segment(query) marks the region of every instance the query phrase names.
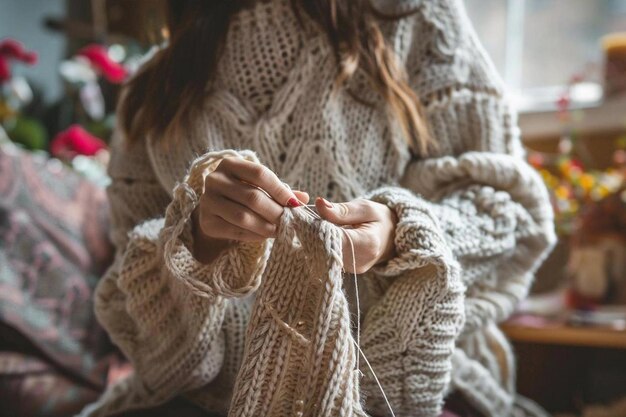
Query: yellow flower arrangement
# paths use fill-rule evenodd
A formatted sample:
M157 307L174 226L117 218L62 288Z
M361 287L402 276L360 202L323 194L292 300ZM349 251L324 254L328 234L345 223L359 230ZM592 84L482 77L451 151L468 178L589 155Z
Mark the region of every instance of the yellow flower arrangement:
M530 151L528 160L537 169L550 192L555 213L555 219L557 230L561 235L568 235L573 231L575 219L587 203L598 201L618 191L625 181L624 171L612 167L605 170L592 170L586 171L580 162L568 156L561 155L556 157L556 161L549 161L549 157Z

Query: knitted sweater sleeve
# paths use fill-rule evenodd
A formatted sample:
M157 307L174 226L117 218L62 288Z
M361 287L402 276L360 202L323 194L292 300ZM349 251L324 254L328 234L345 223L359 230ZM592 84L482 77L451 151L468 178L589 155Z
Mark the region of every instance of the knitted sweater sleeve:
M515 114L505 96L503 84L478 39L468 18L462 0L398 1L401 8L417 7L417 12L403 38L410 46L400 54L406 59L410 82L423 102L426 118L438 149L429 158L418 158L409 164L400 186L383 188L370 192L369 198L385 203L395 210L399 217L395 238L398 256L375 271L382 275L396 275L419 264L415 252L425 240L422 235L436 232L462 266L462 280L467 287L465 331L470 331L490 320L500 321L508 316L519 300L526 295L534 271L555 241L552 211L547 192L540 177L525 161ZM482 289L480 299L471 299L474 288Z
M407 64L410 84L421 98L432 135L438 146L434 154L410 162L400 183L371 191L364 197L388 205L398 216L395 234L396 257L373 271L387 287L381 300L367 315L364 325L362 347L378 374L397 415L412 415L413 410L420 410L420 415L438 416L453 373L452 356L459 337L507 317L528 291L534 272L555 241L549 197L541 179L524 160L514 113L505 97L502 84L469 23L461 0L389 1L404 10L416 9L411 18L397 24L396 49ZM381 403L376 386L366 380L363 385L377 405ZM394 373L385 373L395 360ZM458 297L457 277L463 289ZM374 407L378 412L385 412L384 408Z
M95 302L96 315L114 342L133 363L134 372L131 377L110 388L99 401L84 411L83 415L109 415L131 408L159 404L179 394L190 393L217 379L224 388L232 384L238 368L243 347L243 323L249 314L249 301L245 298L257 288L262 270L266 244L239 244L226 251L210 264L198 263L188 248L193 247L189 218L202 192L203 184L194 184L184 180L177 185L172 196L161 186L153 170L144 143L122 144L120 135L116 133L109 170L112 182L108 189L113 227L111 237L117 250L116 259L98 285ZM257 158L250 152L237 152L207 153L196 160L189 170L211 170L223 156Z

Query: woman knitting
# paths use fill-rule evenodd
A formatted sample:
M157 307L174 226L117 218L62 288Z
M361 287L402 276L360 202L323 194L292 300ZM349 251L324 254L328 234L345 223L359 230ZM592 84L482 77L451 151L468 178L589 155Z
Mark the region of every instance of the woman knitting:
M117 258L98 286L96 308L99 320L132 363L135 372L83 411L83 416L132 415L133 410L150 408L157 416L173 401L193 404L198 415L260 416L417 416L462 415L507 416L522 410L514 385L515 367L510 345L497 326L527 293L534 272L554 241L551 208L542 181L524 161L515 116L503 93L503 86L470 25L461 0L241 0L235 1L169 0L169 41L129 83L119 106L119 123L109 170L112 181L109 190Z

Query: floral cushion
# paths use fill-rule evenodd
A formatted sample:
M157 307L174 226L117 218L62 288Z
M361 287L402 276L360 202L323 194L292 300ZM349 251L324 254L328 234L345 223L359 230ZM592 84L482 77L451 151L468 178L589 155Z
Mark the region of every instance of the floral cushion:
M94 395L105 387L109 363L116 354L105 333L96 321L93 311L92 295L97 281L112 259L112 248L107 237L108 215L105 192L59 162L24 151L11 144L0 144L0 392L13 394L14 403L20 402L30 411L13 415L64 415L68 413L55 414L65 406L51 402L66 400L69 408L94 400ZM74 394L63 396L58 391L72 388ZM11 375L11 384L7 385L7 376Z

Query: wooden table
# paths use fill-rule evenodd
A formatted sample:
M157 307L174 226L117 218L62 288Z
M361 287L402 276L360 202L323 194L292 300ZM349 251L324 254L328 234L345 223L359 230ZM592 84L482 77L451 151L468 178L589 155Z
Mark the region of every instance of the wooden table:
M531 326L527 326L515 323L504 323L501 328L511 341L523 343L529 343L555 345L606 348L626 349L626 330L616 330L611 328L589 327L577 327L561 323L548 325L539 327Z
M575 411L580 403L602 403L626 394L626 331L608 328L588 327L580 327L557 322L546 322L537 326L513 320L501 325L502 330L512 342L517 358L517 386L520 393L534 400L551 412Z

